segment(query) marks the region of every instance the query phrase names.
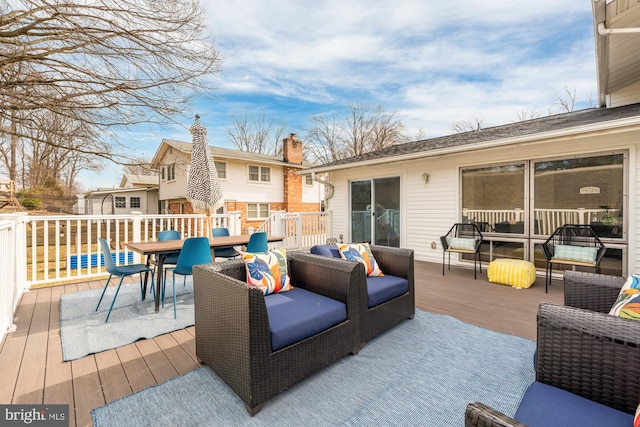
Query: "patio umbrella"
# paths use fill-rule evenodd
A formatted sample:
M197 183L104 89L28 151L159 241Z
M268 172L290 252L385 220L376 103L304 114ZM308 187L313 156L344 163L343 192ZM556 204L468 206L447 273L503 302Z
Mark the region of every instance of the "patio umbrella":
M190 167L187 179L187 190L186 195L192 204L194 212L200 212L205 211L209 224L211 212L223 206L223 195L213 160L209 153L206 135L207 131L200 121L200 116L196 114L196 120L190 129L193 139Z

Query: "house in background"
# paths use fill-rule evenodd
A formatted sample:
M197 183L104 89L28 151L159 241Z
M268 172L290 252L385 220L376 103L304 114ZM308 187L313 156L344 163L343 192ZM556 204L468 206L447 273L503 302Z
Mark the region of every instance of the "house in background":
M79 196L79 200L74 207L74 213L80 213L100 215L109 214L129 214L135 211L147 214L155 214L159 213L158 191L158 175L139 175L125 174L121 180L120 187L99 189L91 192L83 196ZM81 206L85 206L85 212L80 212Z
M535 263L537 269L544 269L545 263L540 247L555 228L565 223L591 224L608 249L601 265L602 272L619 275L640 271L640 217L637 209L640 198L640 3L620 0L593 0L593 6L598 86L598 107L475 131L406 143L371 153L312 168L308 172L327 173L333 196L327 200L327 209L331 211L333 236L344 241L368 241L378 244L413 248L417 260L442 262L442 249L439 239L456 222L475 222L481 225L485 240L482 247L483 261L501 258L524 259ZM473 260L462 257L456 262L463 264Z
M319 212L324 191L323 186L312 179L311 175L303 172L313 164L303 161L301 141L293 134L283 140L283 157L267 155L209 146L209 150L214 159L217 172L224 196L224 206L217 213L240 211L243 233L248 228L257 228L275 211L300 212ZM162 213L193 213L191 204L186 197L187 176L190 163L192 143L163 139L152 161L152 167L159 172L159 199Z

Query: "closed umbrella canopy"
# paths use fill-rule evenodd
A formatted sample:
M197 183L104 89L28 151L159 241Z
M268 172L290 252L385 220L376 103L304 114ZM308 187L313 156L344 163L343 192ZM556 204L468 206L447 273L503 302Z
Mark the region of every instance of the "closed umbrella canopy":
M187 197L191 202L195 213L205 211L208 215L224 205L223 195L213 160L209 153L206 135L207 131L200 121L200 117L196 114L196 119L190 130L193 137L193 142L190 167L187 179Z

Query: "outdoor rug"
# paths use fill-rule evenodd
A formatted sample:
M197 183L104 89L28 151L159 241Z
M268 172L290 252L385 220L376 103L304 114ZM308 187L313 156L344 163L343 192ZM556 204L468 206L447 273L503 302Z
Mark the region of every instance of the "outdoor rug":
M176 285L177 303L177 319L173 315L173 304L170 276L166 290L165 307L155 314L153 297L149 294L142 302L139 283L122 284L108 323L104 322L117 287L109 287L97 312L95 310L103 288L61 295L60 314L61 337L64 361L77 359L86 355L126 345L143 338L150 338L194 325L193 287L191 276L187 277L185 287L182 286L182 276L178 276Z
M406 321L366 344L356 356L349 355L269 400L257 415L250 417L240 399L206 366L110 403L92 411L95 426L339 426L463 426L466 404L481 401L513 417L526 388L534 381L533 356L535 345L532 341L495 332L461 322L452 317L416 310L415 319Z

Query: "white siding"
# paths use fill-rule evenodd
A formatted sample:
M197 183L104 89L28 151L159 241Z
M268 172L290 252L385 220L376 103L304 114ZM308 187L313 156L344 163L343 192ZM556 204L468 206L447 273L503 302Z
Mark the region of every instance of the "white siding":
M608 103L608 107L615 107L633 104L640 103L640 80L618 91L611 93Z
M271 182L250 182L248 178L248 165L260 165L257 163L227 162L227 179L221 181L222 188L225 200L235 200L241 202L283 202L284 198L283 193L284 180L283 175L283 168L271 165L267 166L271 168L270 173Z
M461 219L459 172L460 167L489 165L499 163L568 156L575 156L590 153L606 153L612 150L629 150L628 207L630 212L628 225L630 243L628 252L629 272L640 272L640 260L635 259L640 250L640 213L638 208L640 178L637 172L640 167L640 160L637 156L637 146L640 142L640 130L626 133L590 136L576 136L570 139L543 141L515 146L489 149L439 157L392 163L381 165L353 167L347 170L331 172L330 182L335 186L334 196L329 200L328 207L333 216L333 238L343 234L345 243L350 239L349 181L390 176L401 176L401 203L402 217L401 246L414 249L417 260L441 262L442 254L439 237L447 232L451 225ZM423 173L429 173L429 182L425 184L422 177ZM437 248L431 249L431 242L436 242Z

